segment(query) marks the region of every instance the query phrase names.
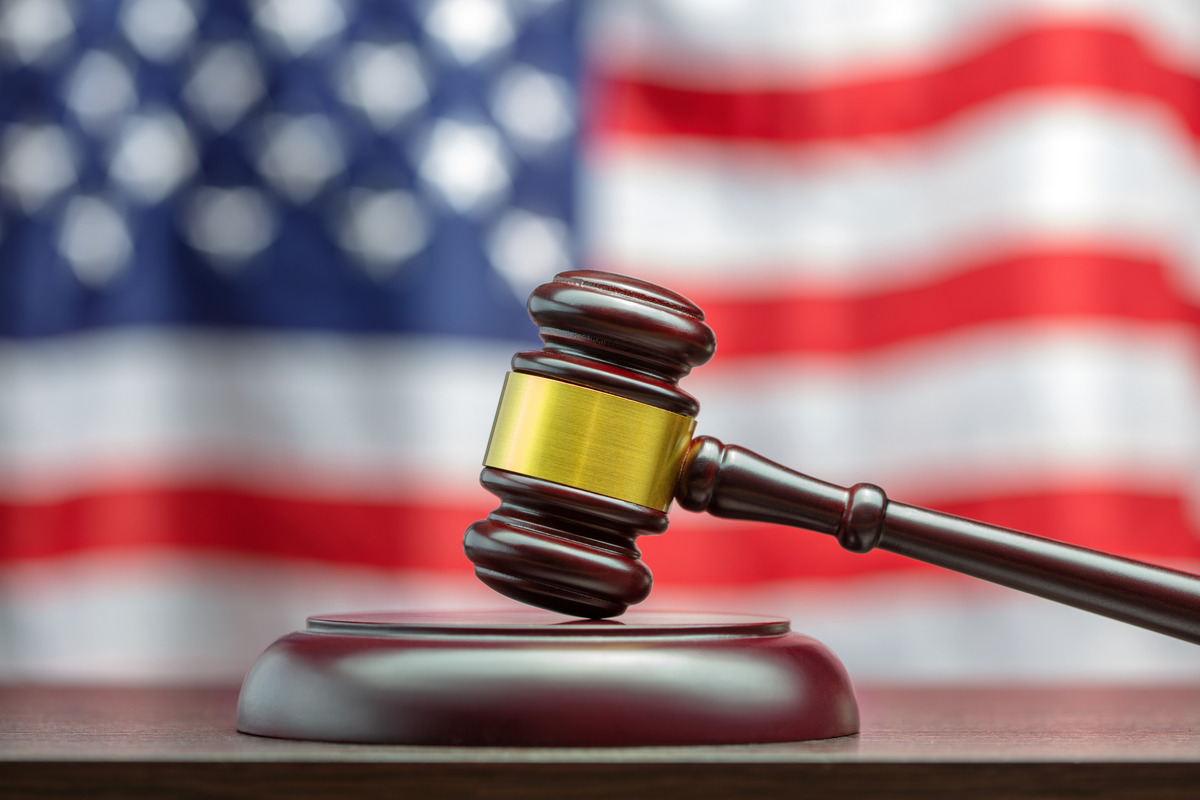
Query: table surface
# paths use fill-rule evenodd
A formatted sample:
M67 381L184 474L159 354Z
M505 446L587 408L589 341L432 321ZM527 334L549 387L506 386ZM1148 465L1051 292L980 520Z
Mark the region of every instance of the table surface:
M1066 797L1200 797L1200 685L1167 687L860 687L861 735L806 743L728 746L591 749L565 748L469 748L353 745L275 740L242 735L234 731L235 688L119 688L0 686L0 797L27 797L249 797L390 796L409 791L424 797L712 797L832 796L847 797Z

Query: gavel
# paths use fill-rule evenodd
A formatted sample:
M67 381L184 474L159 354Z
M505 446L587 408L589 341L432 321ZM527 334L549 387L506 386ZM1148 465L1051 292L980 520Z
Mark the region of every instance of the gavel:
M746 450L703 435L692 439L699 402L678 387L678 381L714 355L715 337L700 308L678 294L640 279L581 269L562 273L533 292L527 305L545 347L516 354L506 379L481 473L481 484L501 500L500 506L465 531L464 548L482 582L515 600L570 616L599 619L617 616L649 595L653 579L636 546L637 536L665 532L672 498L684 509L725 518L775 523L831 535L845 548L860 554L878 548L1200 644L1200 577L1182 572L889 500L881 488L865 482L845 488L798 473Z

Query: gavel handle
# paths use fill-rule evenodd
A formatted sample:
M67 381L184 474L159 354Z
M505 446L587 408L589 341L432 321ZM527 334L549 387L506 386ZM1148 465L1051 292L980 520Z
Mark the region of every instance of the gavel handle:
M693 440L681 472L675 498L683 508L720 517L781 524L833 535L846 549L861 553L878 548L1059 602L1200 645L1200 577L926 509L889 501L880 488L867 483L844 488L797 473L738 446L727 446L708 436Z

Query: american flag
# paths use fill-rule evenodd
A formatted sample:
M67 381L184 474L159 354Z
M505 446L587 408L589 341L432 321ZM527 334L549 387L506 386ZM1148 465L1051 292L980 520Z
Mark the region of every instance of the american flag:
M0 14L0 679L236 680L263 646L316 612L513 606L476 582L460 546L463 529L497 504L476 481L502 378L513 352L538 346L523 303L531 287L570 267L612 269L661 283L699 303L717 334L718 356L683 384L701 401L700 430L834 483L878 482L895 498L1175 567L1200 568L1200 162L1200 9L1185 0L605 0L5 0ZM1197 648L884 554L850 555L820 535L674 513L669 533L641 541L657 583L648 607L779 613L832 646L856 677L896 679L1195 676Z

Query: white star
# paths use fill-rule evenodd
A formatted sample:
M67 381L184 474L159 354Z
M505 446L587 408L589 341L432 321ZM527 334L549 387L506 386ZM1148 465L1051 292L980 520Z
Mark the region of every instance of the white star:
M153 61L166 62L174 60L189 45L197 27L196 12L188 0L129 0L121 11L119 24L127 39L142 56Z
M188 212L184 219L184 235L192 246L208 255L216 266L226 270L237 267L269 245L274 240L277 224L277 214L262 192L247 187L231 188L203 187L195 192L188 206Z
M525 299L535 287L550 279L557 273L571 268L570 239L567 226L560 220L519 209L511 209L504 214L492 230L487 244L489 257L498 272L509 284L518 298Z
M351 48L342 69L339 92L344 102L362 109L378 131L391 128L405 116L428 100L428 90L418 54L413 47L405 44L385 45L358 43Z
M66 104L79 118L84 127L94 134L105 131L136 102L136 94L131 74L118 58L107 52L92 50L83 56L73 72L66 86Z
M320 190L328 180L344 168L345 162L336 132L326 117L318 114L294 117L277 116L267 120L265 142L257 161L259 170L275 188L296 203L305 202Z
M19 61L26 64L52 57L62 52L65 40L74 33L75 27L70 13L63 0L11 0L0 13L0 39Z
M515 65L504 73L497 82L492 98L493 114L525 154L535 154L567 136L574 126L571 91L565 80L558 76L546 73L525 65Z
M155 203L165 198L193 173L197 165L196 154L186 127L180 118L167 110L128 118L120 134L110 166L110 175L137 198L147 203Z
M398 190L380 191L357 189L349 193L346 211L341 220L338 237L342 247L356 254L362 261L368 273L377 279L389 277L410 257L424 247L428 239L429 222L421 206L410 193Z
M88 286L99 287L110 281L126 264L132 249L132 243L123 217L107 202L101 198L78 195L71 198L65 210L57 244L58 250L68 261L79 280Z
M51 198L74 183L77 176L73 149L62 130L54 125L10 125L6 133L0 163L0 184L8 195L14 199L27 214L35 212Z
M254 19L256 25L285 49L292 57L303 55L321 43L343 30L346 24L346 16L339 0L259 0Z
M437 190L452 208L461 213L478 210L500 198L509 188L510 175L505 152L497 131L489 125L473 124L444 118L434 125L418 167L419 175Z
M183 95L188 105L214 129L222 132L232 128L265 93L263 76L252 49L243 42L232 41L211 46L201 56L195 69L184 88Z
M442 44L459 63L471 64L509 45L515 37L512 21L503 0L436 0L426 16L425 27L429 34Z

